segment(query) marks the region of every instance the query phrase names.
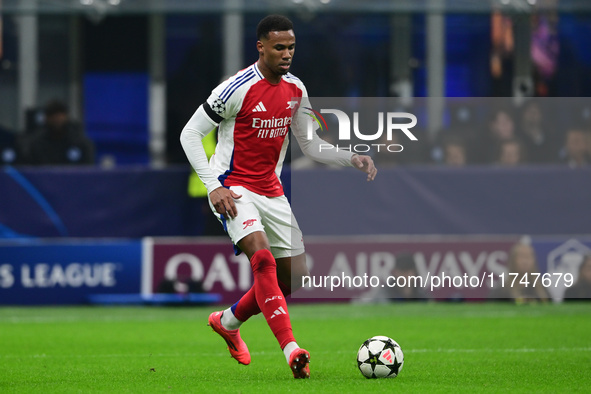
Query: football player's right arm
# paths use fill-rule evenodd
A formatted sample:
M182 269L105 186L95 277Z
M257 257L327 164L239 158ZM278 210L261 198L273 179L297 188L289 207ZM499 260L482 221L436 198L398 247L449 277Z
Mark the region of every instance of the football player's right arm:
M206 187L209 193L222 185L220 183L209 166L208 160L203 146L202 139L218 126L206 114L202 104L196 111L182 130L180 137L181 144L190 163Z
M210 105L204 102L197 110L182 130L180 137L181 144L190 163L206 187L211 201L217 212L228 217L235 217L237 213L233 198L240 198L240 196L223 187L209 166L207 156L203 146L202 139L218 125L207 113L206 108Z

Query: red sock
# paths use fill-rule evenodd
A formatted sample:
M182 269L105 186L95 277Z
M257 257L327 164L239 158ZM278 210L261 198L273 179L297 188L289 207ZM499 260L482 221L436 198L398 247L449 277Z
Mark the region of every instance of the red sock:
M277 339L282 350L289 342L295 341L293 334L285 299L278 284L276 274L276 263L274 258L270 251L265 248L254 253L250 261L254 277L254 291L256 300L259 307L265 317L270 328Z
M239 321L244 322L253 316L261 312L256 301L255 292L254 286L252 286L240 299L237 303L233 305L233 314Z
M235 305L233 309L233 313L236 318L242 322L247 321L251 317L260 313L261 311L257 303L256 299L254 286L252 286ZM282 282L278 280L278 284L284 296L288 296L291 292L291 288L287 286Z

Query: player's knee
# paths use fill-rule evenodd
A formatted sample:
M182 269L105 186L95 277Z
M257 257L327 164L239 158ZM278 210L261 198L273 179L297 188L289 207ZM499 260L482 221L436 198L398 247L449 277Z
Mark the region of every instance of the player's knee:
M253 272L256 272L266 270L271 270L276 271L276 263L274 258L270 250L266 249L260 249L253 254L250 259L251 265Z

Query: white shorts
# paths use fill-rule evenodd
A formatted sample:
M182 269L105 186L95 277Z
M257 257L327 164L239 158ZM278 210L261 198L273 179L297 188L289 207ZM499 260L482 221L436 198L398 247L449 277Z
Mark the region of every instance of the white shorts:
M293 214L289 202L285 196L275 197L269 197L257 194L241 186L231 186L230 190L243 197L234 200L238 212L236 217L228 219L218 213L209 200L210 207L222 224L235 246L236 254L241 253L237 246L238 242L246 236L257 231L264 231L267 236L272 253L275 258L291 257L303 254L305 250L301 231Z

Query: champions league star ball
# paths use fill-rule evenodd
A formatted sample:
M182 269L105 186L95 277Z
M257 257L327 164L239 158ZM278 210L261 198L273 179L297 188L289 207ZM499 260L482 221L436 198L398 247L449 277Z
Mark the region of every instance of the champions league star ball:
M385 378L396 377L402 369L404 361L403 353L397 342L390 338L385 336L375 336L366 340L359 349L357 356L358 367L362 374L367 378Z

